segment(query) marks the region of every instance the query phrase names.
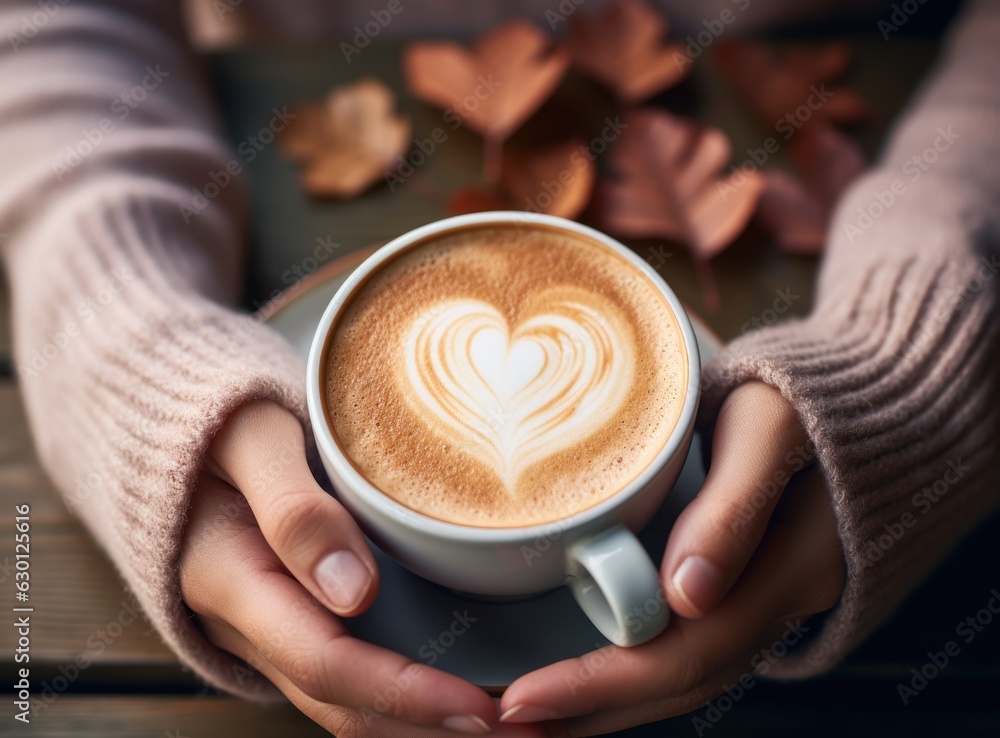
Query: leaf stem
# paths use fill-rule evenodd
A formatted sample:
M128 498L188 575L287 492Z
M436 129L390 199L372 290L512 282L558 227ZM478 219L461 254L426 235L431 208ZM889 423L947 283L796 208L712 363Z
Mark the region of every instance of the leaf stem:
M492 136L485 136L484 141L483 164L483 177L486 183L491 185L499 183L502 170L503 146L503 140Z
M713 312L719 309L721 301L716 281L712 270L708 260L696 254L693 260L696 276L702 296L703 301L707 309Z

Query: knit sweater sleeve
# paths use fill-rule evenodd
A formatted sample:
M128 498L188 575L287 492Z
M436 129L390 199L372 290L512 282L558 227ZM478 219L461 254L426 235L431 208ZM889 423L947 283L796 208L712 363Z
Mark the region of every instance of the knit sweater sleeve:
M897 125L877 166L849 189L833 218L813 312L806 318L748 334L731 344L706 370L701 422L707 431L728 391L740 383L757 378L779 389L794 406L816 448L816 458L828 482L847 565L847 583L841 599L813 640L775 666L770 673L781 678L802 678L830 668L879 625L966 532L997 507L1000 492L990 456L997 443L997 343L1000 224L1000 91L994 75L1000 64L1000 2L973 2L955 23L937 69Z
M305 422L303 370L284 340L250 318L222 306L239 291L244 193L236 179L203 197L208 182L222 182L232 155L222 143L192 53L186 47L178 4L157 0L108 0L104 2L11 0L0 5L0 223L3 257L11 284L17 373L40 458L68 504L101 543L163 638L188 666L211 684L249 698L267 699L281 696L268 681L233 668L238 662L204 638L181 601L178 572L179 547L189 502L208 443L232 409L256 397L278 401Z

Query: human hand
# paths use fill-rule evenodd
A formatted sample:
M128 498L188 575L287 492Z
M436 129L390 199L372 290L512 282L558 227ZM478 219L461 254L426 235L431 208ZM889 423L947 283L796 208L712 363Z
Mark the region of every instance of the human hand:
M605 647L582 657L557 663L520 677L508 688L501 702L504 723L557 722L549 729L581 736L609 732L698 709L731 685L768 670L781 641L787 647L802 637L798 622L837 603L845 583L844 559L824 479L812 463L811 445L790 404L774 389L757 381L736 387L721 408L713 436L713 460L703 488L678 519L670 535L661 570L667 600L675 615L664 634L636 648Z
M251 664L279 688L306 715L341 738L362 735L447 735L446 730L485 734L497 722L495 702L482 690L463 680L352 637L337 615L347 617L366 611L376 597L379 578L374 558L349 513L317 484L308 468L302 426L292 414L273 402L256 401L235 410L212 443L189 512L179 563L183 599L197 615L209 640ZM506 726L499 735L542 735L540 728Z

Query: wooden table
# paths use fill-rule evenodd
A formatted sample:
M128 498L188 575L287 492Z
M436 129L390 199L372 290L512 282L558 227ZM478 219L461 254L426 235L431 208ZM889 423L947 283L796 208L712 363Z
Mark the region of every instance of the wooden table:
M290 707L260 708L207 690L182 668L143 619L119 629L114 625L129 611L131 600L109 562L66 509L35 456L12 369L8 294L0 288L0 602L13 602L13 507L25 501L32 504L33 679L38 688L48 685L61 693L31 725L31 736L316 736L326 734ZM951 636L957 623L983 606L992 587L1000 586L995 544L1000 525L995 518L968 539L930 580L907 601L899 613L842 665L825 677L796 685L762 684L707 734L714 736L780 732L796 735L968 734L1000 725L994 692L1000 681L1000 622L985 630L908 708L901 704L895 687ZM341 254L390 237L446 214L444 203L451 188L478 177L480 146L475 135L461 129L435 154L410 185L394 193L382 186L354 203L316 203L301 196L293 170L272 145L245 166L253 186L255 229L248 280L248 307L258 306L283 285L282 274L311 253L318 238L333 237ZM233 146L268 122L271 109L321 95L332 85L374 74L402 92L398 47L375 44L346 67L336 47L260 47L214 56L211 63ZM727 340L770 307L778 290L790 288L797 296L790 313L806 314L811 304L815 259L780 256L753 230L713 263L723 297L722 308L709 313L701 302L690 260L677 245L652 242L631 244L657 267L687 304ZM874 37L858 40L860 62L851 82L875 103L874 120L860 132L865 148L874 151L888 123L933 58L934 46L920 42L883 43ZM673 108L721 127L733 137L735 152L758 144L769 134L734 103L730 92L703 63L690 85L672 95ZM596 121L611 104L580 78L570 78L560 94L588 99ZM440 122L440 113L404 98L399 107L413 119L416 136ZM14 629L3 626L0 633L3 679L14 682ZM635 731L643 736L694 731L689 716ZM0 735L26 733L6 702ZM70 679L74 658L83 652L93 664ZM560 107L550 106L540 114L559 121ZM104 645L101 633L121 633Z

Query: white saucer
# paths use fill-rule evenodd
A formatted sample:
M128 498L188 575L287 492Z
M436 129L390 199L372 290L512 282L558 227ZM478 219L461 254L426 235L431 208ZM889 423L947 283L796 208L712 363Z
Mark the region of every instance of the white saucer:
M372 545L381 573L381 590L375 603L364 615L348 620L348 627L356 636L459 676L498 696L513 680L527 672L563 659L579 656L608 643L584 615L566 586L529 600L514 602L483 601L461 596L414 575ZM352 270L375 249L370 249L338 259L286 291L263 310L266 322L288 339L305 362L316 325L330 300ZM701 462L700 441L696 434L680 478L661 509L639 537L658 565L673 521L702 485L705 475ZM699 319L691 315L703 363L718 351L722 344Z

